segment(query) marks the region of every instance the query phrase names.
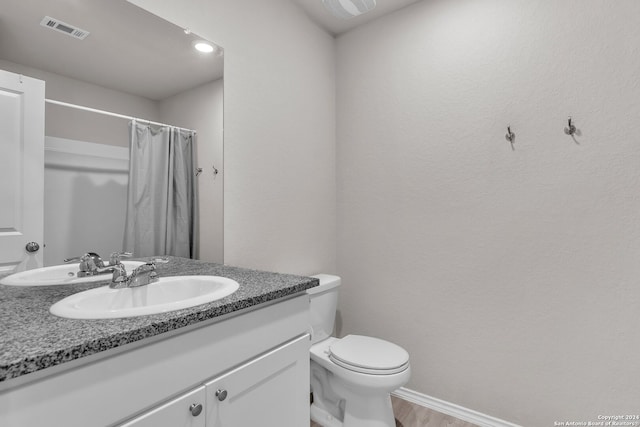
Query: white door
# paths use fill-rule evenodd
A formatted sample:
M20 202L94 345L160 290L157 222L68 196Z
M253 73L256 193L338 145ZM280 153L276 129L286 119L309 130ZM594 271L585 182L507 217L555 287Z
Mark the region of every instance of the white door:
M17 271L41 267L43 262L43 203L44 149L44 108L45 82L35 79L0 70L0 272ZM26 246L31 242L35 243L40 247L37 251L35 245Z
M308 426L310 422L309 397L309 352L310 344L309 335L305 336L269 352L207 383L206 388L207 397L206 406L207 427L241 427L262 426L293 427Z

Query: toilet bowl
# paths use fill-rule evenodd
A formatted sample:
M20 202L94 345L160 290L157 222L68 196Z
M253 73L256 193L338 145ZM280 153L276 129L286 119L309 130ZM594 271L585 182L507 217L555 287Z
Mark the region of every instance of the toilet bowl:
M316 276L320 281L320 286L308 290L310 301L310 314L312 330L312 345L310 350L311 368L311 389L313 396L313 402L311 406L311 419L325 427L396 427L391 404L390 393L408 382L410 375L409 355L405 350L395 344L377 338L358 335L348 335L342 338L332 337L337 302L338 289L342 280L336 276L322 274Z

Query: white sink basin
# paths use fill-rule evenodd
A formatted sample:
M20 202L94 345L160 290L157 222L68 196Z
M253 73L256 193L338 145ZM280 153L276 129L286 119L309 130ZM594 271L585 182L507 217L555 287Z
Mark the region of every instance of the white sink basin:
M38 286L61 285L87 283L111 279L111 274L109 273L93 276L81 277L76 277L79 270L79 263L72 263L29 270L8 276L0 280L0 284L15 286ZM144 263L139 261L121 261L128 273Z
M138 316L167 312L195 306L220 299L233 293L239 288L239 284L231 279L215 276L176 276L160 278L157 282L144 286L133 288L112 289L106 286L89 290L72 295L56 303L50 307L50 313L62 317L76 319L102 319Z

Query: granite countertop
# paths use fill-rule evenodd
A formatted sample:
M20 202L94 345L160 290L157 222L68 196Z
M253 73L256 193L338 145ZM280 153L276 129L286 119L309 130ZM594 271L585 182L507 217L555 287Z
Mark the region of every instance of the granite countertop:
M236 292L220 300L194 307L160 314L116 319L94 320L79 320L62 318L49 314L49 307L54 303L72 294L108 284L110 275L104 281L85 284L23 287L0 285L0 323L2 330L0 334L0 382L118 347L264 303L299 293L318 284L318 280L313 278L253 270L175 257L168 257L169 263L156 265L159 277L186 275L213 275L227 277L237 281L240 286Z

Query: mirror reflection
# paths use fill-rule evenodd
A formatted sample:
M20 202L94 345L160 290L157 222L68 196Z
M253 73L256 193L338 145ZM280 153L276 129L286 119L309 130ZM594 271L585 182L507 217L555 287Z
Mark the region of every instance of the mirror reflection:
M223 108L223 51L211 42L208 53L196 50L197 43L205 40L189 31L167 22L123 0L4 0L0 16L0 69L46 81L45 133L44 265L53 265L86 252L97 252L105 258L113 251L132 250L136 256L163 255L187 256L214 262L223 262L222 244Z

